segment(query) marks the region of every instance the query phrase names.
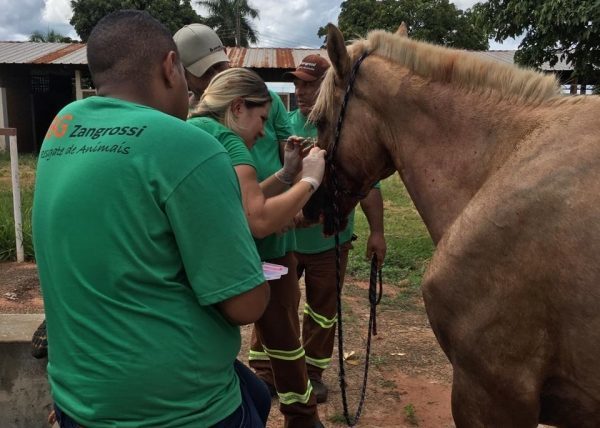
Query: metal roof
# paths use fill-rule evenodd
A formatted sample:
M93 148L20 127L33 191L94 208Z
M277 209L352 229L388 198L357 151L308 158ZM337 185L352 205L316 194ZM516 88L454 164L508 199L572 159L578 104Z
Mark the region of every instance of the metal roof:
M29 42L0 42L0 64L62 64L87 65L86 46L82 43L51 43ZM231 60L232 66L239 67L288 69L295 68L305 56L312 54L320 54L328 59L326 49L285 48L252 48L228 47L227 53ZM505 51L480 51L474 52L479 56L508 64L514 64L514 49ZM573 68L562 62L558 62L553 68L546 64L541 69L548 71L560 71L569 70Z
M0 64L83 64L87 64L85 44L80 43L50 43L28 42L0 42Z
M475 53L483 58L487 59L491 59L499 62L508 64L513 65L514 63L514 57L515 51L500 51L494 50L492 51L475 51Z

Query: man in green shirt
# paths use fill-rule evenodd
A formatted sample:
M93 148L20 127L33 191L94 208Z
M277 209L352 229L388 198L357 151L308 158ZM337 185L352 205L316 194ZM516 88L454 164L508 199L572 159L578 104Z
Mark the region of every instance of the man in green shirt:
M112 13L101 20L93 30L87 44L88 63L99 96L71 103L60 111L48 131L39 156L33 212L34 242L46 312L49 347L48 375L60 427L72 425L90 427L258 427L266 424L270 403L267 386L236 360L241 341L239 325L252 323L262 315L270 294L241 204L239 186L227 152L214 138L185 122L188 102L185 76L176 47L167 29L145 12L128 10Z
M321 224L295 230L297 269L299 278L304 274L306 291L302 332L302 339L308 371L318 402L323 402L327 400L328 389L322 380L322 373L329 366L333 350L337 317L337 298L335 263L335 237L324 237ZM328 60L318 55L310 55L305 57L294 72L286 73L284 77L293 79L299 109L288 113L294 135L317 138L317 131L313 124L307 122L307 118L313 106L321 82L329 66ZM384 260L386 249L383 226L383 203L380 191L377 184L360 203L369 223L370 233L367 243L367 259L371 258L376 253L380 266ZM339 236L341 247L341 281L343 281L353 234L354 210L349 217L348 226Z

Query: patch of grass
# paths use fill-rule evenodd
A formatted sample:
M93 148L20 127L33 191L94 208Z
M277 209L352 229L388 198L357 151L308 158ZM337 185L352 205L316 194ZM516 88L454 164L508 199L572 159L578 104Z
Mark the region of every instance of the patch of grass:
M10 158L7 152L0 154L0 261L16 260L16 249L14 223L13 201L10 162ZM19 154L19 178L21 190L21 212L23 224L23 232L24 250L26 259L32 260L34 256L31 232L31 216L33 197L33 190L35 178L35 171L37 160L36 156Z
M386 355L380 355L372 354L370 357L370 362L374 367L378 367L383 366L388 364L389 360Z
M328 421L332 423L341 424L346 424L346 420L343 414L344 413L334 413L328 417Z
M383 380L379 383L382 388L389 389L395 389L397 386L396 382L391 380Z
M415 409L413 405L409 403L409 404L404 407L405 420L412 425L417 426L418 426L418 422Z

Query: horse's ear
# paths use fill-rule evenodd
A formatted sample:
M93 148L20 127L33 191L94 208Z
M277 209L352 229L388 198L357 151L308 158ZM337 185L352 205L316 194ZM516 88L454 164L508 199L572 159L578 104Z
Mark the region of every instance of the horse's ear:
M337 75L340 79L344 79L350 72L350 59L345 44L343 36L339 29L334 25L330 23L327 27L328 31L327 36L327 52L332 65L335 70Z
M395 34L401 37L407 37L408 39L408 29L406 23L403 21L400 25Z

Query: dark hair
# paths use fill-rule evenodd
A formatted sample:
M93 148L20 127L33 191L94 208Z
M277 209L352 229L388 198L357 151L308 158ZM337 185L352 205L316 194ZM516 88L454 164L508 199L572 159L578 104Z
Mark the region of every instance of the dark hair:
M98 22L92 31L87 43L87 53L88 65L95 85L98 89L104 82L120 82L143 83L145 79L151 75L155 67L161 63L169 51L178 51L170 33L165 26L145 11L133 10L120 10L107 15Z

